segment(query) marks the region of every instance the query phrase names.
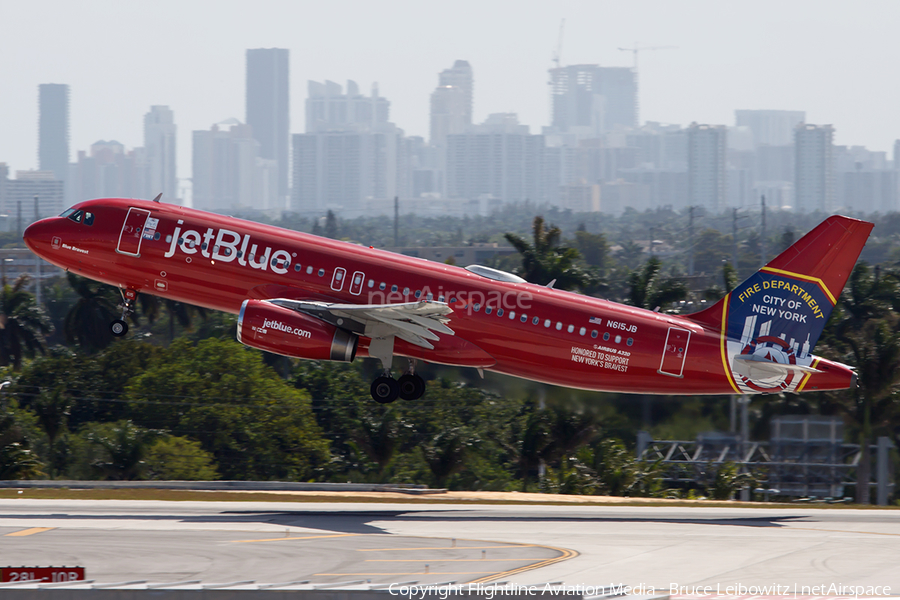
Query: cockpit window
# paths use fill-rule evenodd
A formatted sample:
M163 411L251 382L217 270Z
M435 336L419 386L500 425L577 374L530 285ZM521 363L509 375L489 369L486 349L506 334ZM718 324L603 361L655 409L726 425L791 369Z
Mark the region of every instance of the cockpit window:
M77 223L81 223L89 226L93 224L94 220L94 214L83 210L70 208L63 212L60 216L65 217Z

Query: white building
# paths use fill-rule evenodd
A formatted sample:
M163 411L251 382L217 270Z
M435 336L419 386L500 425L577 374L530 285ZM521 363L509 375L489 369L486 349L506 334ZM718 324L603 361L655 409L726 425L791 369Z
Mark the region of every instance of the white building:
M823 211L827 212L835 209L835 172L833 139L834 128L830 125L799 124L795 130L795 204L794 209L803 212Z
M174 113L166 106L152 106L149 112L144 116L144 147L146 151L146 156L148 172L147 188L140 193L148 199L153 198L158 194L162 193L167 202L175 202L178 198L178 182L176 172L176 126L174 122Z
M713 212L721 211L726 207L727 191L727 128L723 126L701 125L693 122L688 129L688 201L691 206L701 206Z

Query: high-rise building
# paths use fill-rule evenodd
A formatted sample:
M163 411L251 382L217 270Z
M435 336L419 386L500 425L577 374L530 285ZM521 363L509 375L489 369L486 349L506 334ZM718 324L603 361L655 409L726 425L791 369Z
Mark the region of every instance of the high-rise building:
M540 135L530 135L527 126L519 124L515 114L502 113L490 115L483 124L473 127L469 133L447 136L447 197L452 198L474 200L488 198L499 203L510 203L528 200L539 202L546 202L547 188L544 181L544 137Z
M601 67L597 65L584 64L550 69L553 119L551 129L557 133L571 133L581 137L598 137L605 132L636 128L638 123L637 106L637 85L634 69L622 67Z
M152 106L149 112L144 116L144 144L148 169L147 178L147 189L139 194L152 198L161 193L170 203L178 197L178 189L176 171L176 129L173 112L166 106Z
M795 209L801 212L829 211L835 208L835 192L834 188L835 172L833 139L834 129L831 125L816 125L801 123L795 130L794 140L795 152Z
M210 130L193 131L192 180L193 208L216 211L231 211L243 209L257 209L264 210L284 208L283 203L279 203L276 161L259 157L259 142L254 139L249 126L242 124L235 118L213 125Z
M691 206L701 206L713 212L717 212L726 208L727 186L727 128L723 126L701 125L693 122L688 129L688 200Z
M72 179L72 192L77 199L84 199L106 197L120 197L147 198L150 187L148 179L149 169L145 148L139 148L126 152L124 145L114 140L107 141L101 140L91 145L90 152L79 151Z
M69 86L65 84L39 84L39 170L44 171L52 171L57 179L66 180L69 158Z
M377 83L373 83L370 96L360 94L358 84L348 79L346 95L339 84L329 81L323 83L308 81L308 96L306 102L306 133L333 131L366 130L376 129L389 123L390 101L380 96Z
M760 146L788 146L792 144L794 139L794 131L797 126L805 121L805 111L769 110L735 110L736 125L748 127L752 131L755 145Z
M259 157L276 161L278 170L278 193L283 199L289 196L288 172L290 167L288 158L290 129L289 124L289 51L285 49L272 48L270 49L248 49L246 56L247 63L246 74L246 123L251 127L254 137L260 144Z
M467 61L457 60L452 68L446 69L439 74L439 85L431 95L430 104L430 140L432 145L444 145L447 135L464 133L472 123L473 95L473 80L471 67Z
M23 227L39 219L58 215L63 209L64 196L63 198L64 185L62 181L56 178L54 173L50 171L16 171L16 179L7 179L8 170L0 167L0 175L4 180L0 187L2 191L2 204L0 212L17 219L21 208L22 225Z

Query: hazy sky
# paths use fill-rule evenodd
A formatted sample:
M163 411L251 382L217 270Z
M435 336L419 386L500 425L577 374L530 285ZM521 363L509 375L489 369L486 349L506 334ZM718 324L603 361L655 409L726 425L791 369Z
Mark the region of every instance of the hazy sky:
M190 176L191 132L230 117L245 118L245 49L275 46L290 49L291 133L303 132L306 80L355 80L366 93L374 81L391 104L391 118L410 135L428 136L429 95L437 83L437 72L464 58L473 66L475 121L493 112L516 112L535 134L549 122L548 70L558 37L560 20L565 18L562 64L597 63L607 66L630 66L633 56L616 48L635 45L678 47L640 54L640 119L676 123L734 124L734 109L805 109L808 122L834 124L837 143L890 151L900 132L900 79L898 72L900 1L853 2L824 0L667 0L571 1L217 0L0 0L0 160L15 170L37 168L38 83L70 84L71 159L98 139L117 139L129 148L143 144L142 118L152 104L171 106L178 126L178 176Z

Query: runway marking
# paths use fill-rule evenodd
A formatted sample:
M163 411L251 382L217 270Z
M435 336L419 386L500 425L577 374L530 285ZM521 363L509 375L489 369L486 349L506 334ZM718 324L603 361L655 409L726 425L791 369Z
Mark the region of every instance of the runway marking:
M366 549L357 549L357 551L365 552L388 551L411 551L434 550L456 550L479 549L495 549L516 548L535 547L535 544L520 544L516 545L506 545L484 546L458 546L436 547L401 548L388 548Z
M426 574L431 575L474 575L496 573L493 571L466 572L439 572L431 571L427 572L423 571L417 571L415 572L385 572L363 573L316 573L312 576L382 576L389 575L393 576L422 575Z
M546 560L542 558L489 558L467 559L446 559L437 557L432 559L367 559L363 562L498 562L521 561Z
M319 535L315 536L293 537L270 538L266 539L240 540L232 540L231 543L243 543L266 542L274 542L300 540L330 538L357 536L362 534L336 534L332 535Z
M9 537L28 536L48 531L55 529L55 527L35 527L6 534L4 535Z
M577 551L562 548L540 545L535 545L535 547L545 548L557 551L562 554L557 557L543 560L532 564L498 573L474 580L468 583L485 583L510 576L551 565L580 555Z
M844 533L873 535L896 536L900 536L900 533L879 532L844 530L837 530L814 528L810 528L789 526L788 529L805 530L811 531Z

